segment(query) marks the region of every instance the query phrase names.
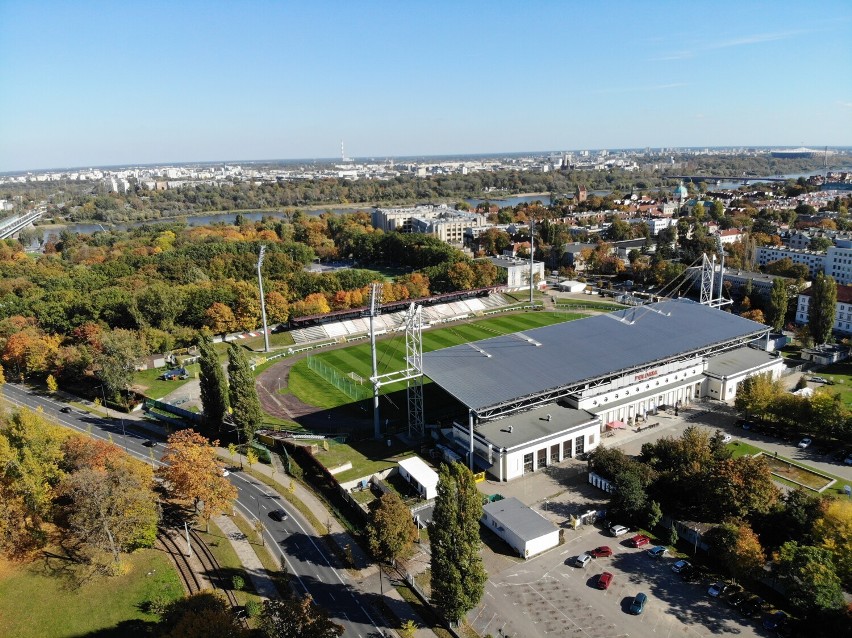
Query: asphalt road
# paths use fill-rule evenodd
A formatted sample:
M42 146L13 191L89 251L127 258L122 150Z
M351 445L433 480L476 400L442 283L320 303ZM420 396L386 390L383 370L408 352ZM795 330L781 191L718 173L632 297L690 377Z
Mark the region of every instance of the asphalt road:
M238 490L237 506L250 520L259 519L264 523L266 545L273 546L295 580L298 588L311 595L316 603L328 611L331 617L345 628L344 637L363 638L391 633L381 618L370 610L370 600L379 597L374 592L358 589L346 572L335 569L325 547L305 531L311 526L298 511L293 508L279 495L263 484L251 477L234 470L228 477ZM11 404L35 409L41 408L49 419L62 426L105 440L111 440L133 456L157 466L163 465L160 459L163 449L162 440L154 448L143 445L145 441L157 439L150 432L137 430L132 419L118 420L106 419L74 409L70 414L59 411L67 405L50 396L32 392L24 386L7 383L0 387L0 391ZM287 514L286 520L278 522L268 516L273 509L283 509Z

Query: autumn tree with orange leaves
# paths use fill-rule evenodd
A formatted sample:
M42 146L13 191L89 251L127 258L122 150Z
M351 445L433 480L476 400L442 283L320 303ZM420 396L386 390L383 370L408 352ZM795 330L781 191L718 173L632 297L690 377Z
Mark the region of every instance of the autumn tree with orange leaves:
M197 516L204 521L209 531L209 521L214 515L230 511L233 502L237 496L237 490L223 475L224 466L217 460L216 451L217 441L212 442L193 430L186 429L169 436L162 460L166 465L157 472L166 482L168 490L172 495L192 501Z

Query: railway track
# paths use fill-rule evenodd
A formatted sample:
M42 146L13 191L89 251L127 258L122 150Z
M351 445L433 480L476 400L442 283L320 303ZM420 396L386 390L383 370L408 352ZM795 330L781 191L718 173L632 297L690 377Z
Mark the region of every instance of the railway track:
M230 605L235 608L239 606L233 591L224 586L220 579L220 567L216 558L194 529L189 532L194 556L201 565L201 574L195 570L191 558L184 554L185 546L166 529L160 528L157 538L161 546L168 554L178 570L186 591L191 595L208 588L208 582L213 589L221 591Z

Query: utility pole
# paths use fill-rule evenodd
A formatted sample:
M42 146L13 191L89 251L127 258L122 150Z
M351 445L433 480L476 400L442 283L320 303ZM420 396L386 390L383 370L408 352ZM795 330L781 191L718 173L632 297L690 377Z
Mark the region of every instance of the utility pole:
M263 287L261 270L265 252L265 245L261 245L260 247L257 265L257 271L260 295L264 340L264 348L265 352L270 352L269 338L265 305L265 297Z

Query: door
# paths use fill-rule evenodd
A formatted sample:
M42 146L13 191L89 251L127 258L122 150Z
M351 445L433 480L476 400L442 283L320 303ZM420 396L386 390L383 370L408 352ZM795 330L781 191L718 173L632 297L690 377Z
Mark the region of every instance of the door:
M551 458L550 460L551 464L557 464L560 460L560 447L557 443L551 446Z
M538 451L537 468L541 468L546 467L547 463L547 448L543 448Z
M534 471L533 460L533 453L529 453L524 455L524 473L530 473Z
M563 459L573 458L573 439L569 439L563 442Z

